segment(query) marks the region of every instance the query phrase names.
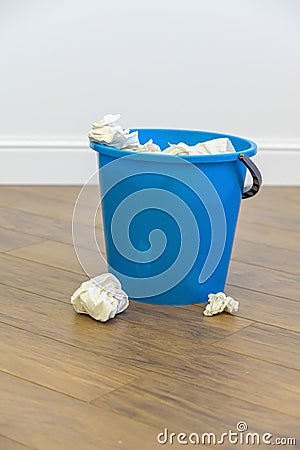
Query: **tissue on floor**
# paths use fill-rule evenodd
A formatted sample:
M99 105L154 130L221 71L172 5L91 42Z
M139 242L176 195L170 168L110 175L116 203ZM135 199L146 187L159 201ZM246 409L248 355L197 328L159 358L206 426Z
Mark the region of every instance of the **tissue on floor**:
M124 311L128 307L129 303L127 294L121 289L121 285L118 279L113 275L109 273L106 273L85 282L75 291L71 298L71 303L77 313L88 314L96 320L103 322L115 317L115 315Z
M211 316L220 313L224 311L232 314L238 311L239 302L226 295L222 292L218 292L217 294L209 294L208 297L209 298L208 303L203 313L206 316Z

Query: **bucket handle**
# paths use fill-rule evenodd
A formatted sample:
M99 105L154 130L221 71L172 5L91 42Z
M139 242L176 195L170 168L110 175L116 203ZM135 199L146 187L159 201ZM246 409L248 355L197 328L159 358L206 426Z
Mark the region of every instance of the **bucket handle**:
M262 177L260 172L258 168L249 157L245 154L240 154L239 156L239 160L243 163L250 172L252 176L253 180L252 186L248 189L243 191L242 195L242 199L248 198L252 197L257 194L261 186L262 182Z

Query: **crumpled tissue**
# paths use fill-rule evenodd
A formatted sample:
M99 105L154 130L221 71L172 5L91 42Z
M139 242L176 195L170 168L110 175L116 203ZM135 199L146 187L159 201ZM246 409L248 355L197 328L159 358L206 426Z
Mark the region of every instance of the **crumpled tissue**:
M136 148L132 148L131 150L145 153L161 153L161 149L160 148L157 144L153 143L153 141L151 138L149 141L142 145L137 146Z
M129 303L127 294L121 289L121 285L118 279L113 275L109 273L105 273L81 284L71 297L71 303L77 313L88 314L96 320L103 322L115 317L115 315L124 311L128 307Z
M224 311L230 313L230 314L234 313L238 311L239 302L226 295L222 292L218 292L217 294L209 294L208 297L209 298L208 303L203 313L206 316L211 316L220 313Z
M204 142L198 143L194 146L190 146L185 143L181 142L177 144L169 144L169 147L163 150L151 139L144 144L139 143L138 131L131 132L130 129L124 129L119 125L117 123L120 118L120 114L106 114L103 119L98 122L93 123L92 130L88 133L88 137L93 140L102 144L120 149L126 150L126 149L138 152L147 153L159 153L173 155L179 155L184 156L225 153L236 152L231 142L228 138L220 138L214 139Z
M231 142L228 138L218 138L214 139L208 141L199 143L193 146L190 146L182 142L175 144L169 144L169 147L162 151L162 153L176 155L181 155L185 156L192 155L215 154L222 153L227 153L236 152Z
M128 129L124 129L116 123L120 119L120 114L108 114L100 121L92 124L92 130L88 133L88 137L93 140L102 144L114 147L119 149L123 149L125 148L129 149L138 147L140 144L138 137L138 132L132 132Z

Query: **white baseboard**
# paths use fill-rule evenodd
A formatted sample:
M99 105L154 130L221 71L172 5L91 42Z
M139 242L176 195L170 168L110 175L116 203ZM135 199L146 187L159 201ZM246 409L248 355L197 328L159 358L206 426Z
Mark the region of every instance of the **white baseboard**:
M84 140L74 139L34 139L15 140L6 139L0 141L0 184L17 184L72 185L83 185L97 169L96 152L89 149L88 139Z
M8 139L0 139L0 184L42 184L79 185L84 184L95 171L97 167L95 152L89 149L88 140L72 139L44 139L36 138ZM263 181L265 185L300 185L299 169L300 165L300 141L257 140L259 148L258 154L254 157L254 161L260 169L263 175Z

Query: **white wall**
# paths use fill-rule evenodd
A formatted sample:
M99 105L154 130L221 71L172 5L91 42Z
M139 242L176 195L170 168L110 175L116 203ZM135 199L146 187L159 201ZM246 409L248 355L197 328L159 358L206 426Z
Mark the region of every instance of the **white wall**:
M0 152L6 157L14 151L24 152L26 137L34 141L37 149L46 152L49 139L65 141L61 148L71 147L74 141L83 143L91 123L108 112L121 112L125 126L148 126L194 128L228 132L255 139L262 143L262 149L279 152L289 151L293 168L299 159L300 145L300 94L299 90L300 70L300 1L294 0L129 0L0 0L0 55L1 59L0 86ZM6 172L2 174L2 182L14 182ZM21 174L15 172L16 181L20 180Z

